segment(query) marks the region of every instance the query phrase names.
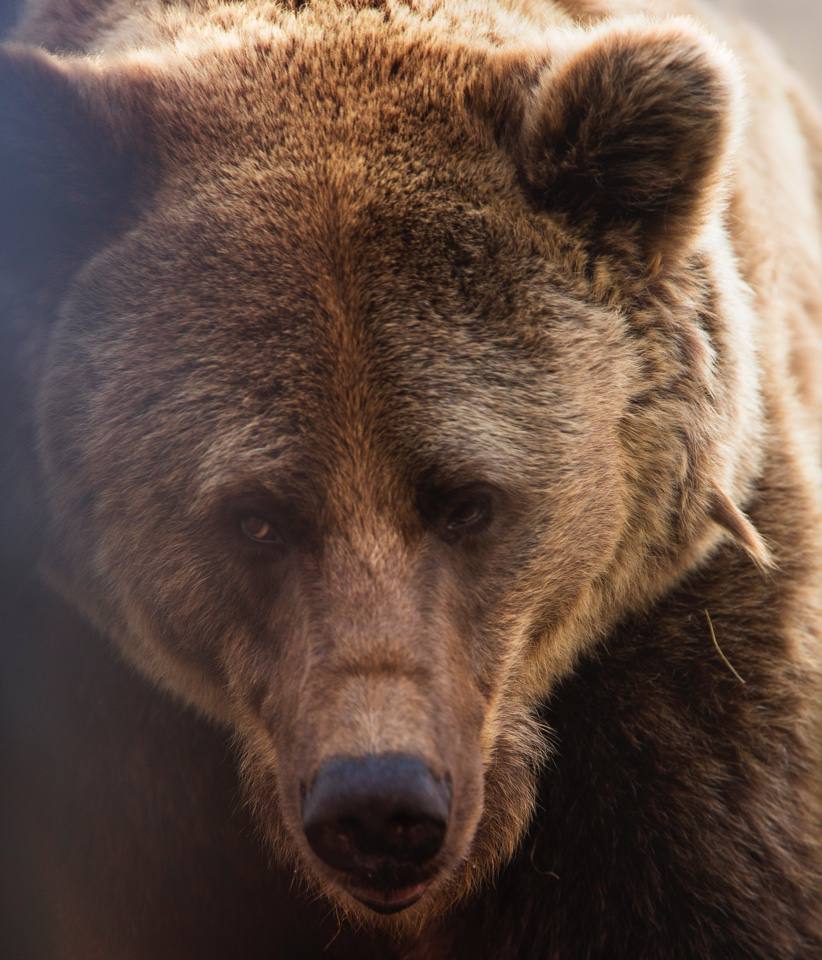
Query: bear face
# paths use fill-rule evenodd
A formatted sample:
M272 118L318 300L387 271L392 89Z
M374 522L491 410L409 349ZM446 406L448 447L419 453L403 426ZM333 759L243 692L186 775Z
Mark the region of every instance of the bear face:
M344 909L367 922L402 907L390 924L418 926L510 856L532 813L535 771L548 749L533 708L618 615L647 603L716 544L718 519L756 553L757 539L725 495L750 429L728 397L743 358L723 354L714 274L722 268L703 237L715 224L733 129L735 79L727 61L690 26L634 23L566 37L554 51L496 52L464 45L447 52L428 36L382 33L342 17L317 41L304 31L250 48L215 43L197 64L143 55L93 67L12 49L2 62L12 123L21 89L38 98L40 130L25 127L6 152L37 150L64 124L60 196L42 201L62 226L53 241L71 279L60 293L39 393L40 446L51 511L44 564L53 582L111 636L143 673L235 730L251 804L274 847ZM330 763L400 756L421 764L445 808L435 852L412 866L379 859L352 872L319 854L306 829L306 809ZM35 202L30 181L3 196L12 209ZM114 196L123 228L100 241ZM612 92L629 80L633 98Z

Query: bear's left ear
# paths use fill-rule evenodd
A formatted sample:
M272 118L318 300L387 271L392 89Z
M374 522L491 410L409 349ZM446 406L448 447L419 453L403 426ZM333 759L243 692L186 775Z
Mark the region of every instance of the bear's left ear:
M632 19L610 23L572 38L565 53L560 52L542 75L525 113L520 144L522 168L530 194L541 208L564 217L600 244L616 231L628 232L647 263L657 265L685 253L722 197L723 180L742 114L739 76L732 55L688 20L672 19L658 23Z
M96 66L94 61L59 57L26 46L0 46L0 276L15 284L30 278L39 283L68 271L101 246L106 235L117 228L132 205L141 144L127 98L123 96L116 78Z

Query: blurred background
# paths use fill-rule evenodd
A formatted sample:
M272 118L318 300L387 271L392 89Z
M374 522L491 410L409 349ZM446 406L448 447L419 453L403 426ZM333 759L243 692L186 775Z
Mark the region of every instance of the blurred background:
M812 82L818 94L822 97L822 0L704 0L728 11L744 15L759 22L778 44L789 61ZM12 23L17 9L22 5L22 0L0 0L0 35Z
M819 96L822 97L822 0L710 0L715 6L733 13L742 14L758 22L779 46L789 62L813 84Z

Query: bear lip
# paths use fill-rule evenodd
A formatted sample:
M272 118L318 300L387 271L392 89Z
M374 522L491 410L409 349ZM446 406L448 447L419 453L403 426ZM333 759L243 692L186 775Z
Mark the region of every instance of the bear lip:
M381 890L373 889L349 889L351 896L370 909L380 914L391 914L399 912L415 904L422 896L431 881L424 881L413 885L394 889Z

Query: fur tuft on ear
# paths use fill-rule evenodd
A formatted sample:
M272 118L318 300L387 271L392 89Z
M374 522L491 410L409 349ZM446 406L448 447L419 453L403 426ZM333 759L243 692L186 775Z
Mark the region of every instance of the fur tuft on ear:
M776 564L767 544L751 522L726 494L720 491L714 491L709 512L711 519L726 530L737 544L742 548L759 568L764 571L774 568Z
M630 18L574 35L566 52L557 54L542 76L526 112L521 146L524 177L538 205L579 225L601 244L608 231L629 231L650 261L686 253L710 214L721 201L723 180L742 115L740 78L732 54L688 20L676 18L659 22Z
M116 227L128 204L134 172L133 156L123 147L114 111L107 102L103 82L89 62L60 58L26 46L1 46L0 57L0 271L17 281L28 276L52 276L61 272L61 265L76 264L100 242L100 235Z

